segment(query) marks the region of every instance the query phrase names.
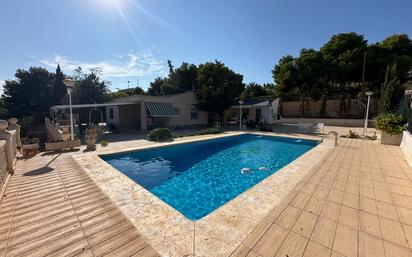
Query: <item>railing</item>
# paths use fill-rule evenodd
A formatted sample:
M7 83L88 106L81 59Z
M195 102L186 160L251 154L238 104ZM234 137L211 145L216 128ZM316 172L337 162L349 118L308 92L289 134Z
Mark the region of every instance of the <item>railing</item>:
M71 126L71 124L70 119L58 119L60 120L56 120L56 123L60 124L58 125L61 126ZM75 122L74 120L74 124L76 124Z
M7 162L6 145L6 141L4 140L0 140L0 193L2 193L4 188L3 188L6 182L7 178L9 174L7 167Z
M17 123L17 119L11 118L8 122L4 120L0 120L0 194L1 192L0 198L1 200L9 175L14 175L14 165L17 158L18 149L21 145L20 134L20 127Z

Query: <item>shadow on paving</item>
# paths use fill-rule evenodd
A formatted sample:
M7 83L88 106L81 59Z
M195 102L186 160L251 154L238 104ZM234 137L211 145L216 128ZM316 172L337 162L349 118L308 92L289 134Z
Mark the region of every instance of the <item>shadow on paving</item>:
M41 175L50 172L54 170L55 169L48 166L53 163L62 153L60 153L57 155L44 166L36 169L31 170L23 174L23 176L32 176Z

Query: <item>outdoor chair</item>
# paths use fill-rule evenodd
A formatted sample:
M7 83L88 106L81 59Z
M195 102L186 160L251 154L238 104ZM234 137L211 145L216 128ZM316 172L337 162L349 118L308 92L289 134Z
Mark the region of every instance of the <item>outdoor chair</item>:
M324 133L324 123L318 123L314 125L313 128L313 132L316 133Z

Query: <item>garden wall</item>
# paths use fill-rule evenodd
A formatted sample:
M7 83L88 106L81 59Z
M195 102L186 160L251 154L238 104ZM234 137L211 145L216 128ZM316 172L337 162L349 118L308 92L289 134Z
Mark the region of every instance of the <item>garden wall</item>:
M4 186L9 173L8 174L7 166L7 162L6 145L6 141L4 140L0 140L0 193L3 193L3 188ZM1 196L0 198L1 200Z
M403 153L405 158L410 166L412 167L412 136L409 131L404 131L400 147Z
M281 117L321 117L321 109L322 101L314 101L310 100L306 106L305 104L305 113L302 115L301 106L302 105L301 101L283 101L281 107ZM325 112L324 117L338 118L343 116L340 111L340 100L327 100L326 104ZM365 115L365 110L362 105L360 105L356 99L352 99L350 105L350 113L349 113L351 117L361 118ZM375 104L372 98L370 106L370 113L375 113Z
M324 125L329 126L350 127L363 127L364 125L364 119L341 119L319 118L283 118L283 117L275 123L286 124L307 123L324 123ZM368 127L373 127L373 122L369 119Z
M10 124L4 120L0 120L0 201L1 201L7 182L9 175L14 175L14 166L17 159L18 147L21 143L20 138L20 127L17 123L17 119L11 118L9 120Z

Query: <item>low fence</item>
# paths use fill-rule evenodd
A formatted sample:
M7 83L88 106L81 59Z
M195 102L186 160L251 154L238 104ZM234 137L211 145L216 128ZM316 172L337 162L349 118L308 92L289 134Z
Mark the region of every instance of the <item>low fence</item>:
M302 101L282 101L281 108L281 117L321 117L342 118L346 116L361 118L365 115L365 109L363 105L359 101L355 99L351 99L350 102L346 100L346 113L342 109L340 100L326 100L322 114L322 100L316 101L310 100L305 103L302 108ZM373 99L371 99L370 108L370 113L376 113L375 103Z
M14 174L14 166L17 159L18 149L21 145L20 136L20 127L17 123L17 119L11 118L8 122L0 119L0 194L0 201L4 191L9 176Z

